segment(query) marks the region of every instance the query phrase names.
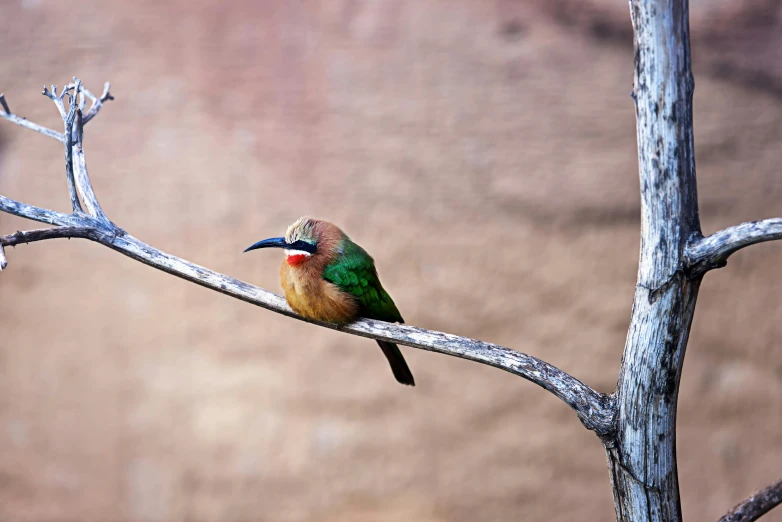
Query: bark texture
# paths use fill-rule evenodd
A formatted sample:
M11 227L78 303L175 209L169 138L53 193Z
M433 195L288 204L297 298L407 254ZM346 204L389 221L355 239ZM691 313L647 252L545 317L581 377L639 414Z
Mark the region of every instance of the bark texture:
M725 266L730 255L743 248L757 243L775 240L782 238L782 219L778 218L743 223L717 232L705 238L701 238L694 241L688 246L685 261L687 270L691 276L697 276L709 270Z
M607 453L614 491L617 519L624 522L657 522L682 520L676 461L676 413L680 376L700 283L700 278L689 279L682 266L688 240L700 236L693 147L692 106L693 84L690 56L687 0L634 0L631 5L635 42L635 63L634 96L636 108L642 225L639 268L631 321L617 388L618 423L616 439L607 445Z

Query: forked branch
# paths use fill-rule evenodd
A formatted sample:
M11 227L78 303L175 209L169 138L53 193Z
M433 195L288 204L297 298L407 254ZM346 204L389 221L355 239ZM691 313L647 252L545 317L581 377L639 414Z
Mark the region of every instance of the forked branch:
M306 319L293 312L282 297L266 290L197 265L161 251L129 235L106 218L95 197L86 170L80 136L77 130L73 136L72 154L66 158L74 172L74 184L88 212L84 214L74 206L74 213L66 214L28 205L0 195L0 211L53 225L57 228L20 232L0 237L0 247L58 238L83 238L96 242L152 267L227 295L290 317L347 333L458 357L498 368L524 378L551 392L574 410L583 424L603 439L609 439L614 430L615 401L613 396L599 393L569 374L537 358L497 345L441 332L428 330L412 326L365 319L343 326ZM107 84L101 97L97 99L81 88L93 101L93 106L82 120L82 125L95 108L95 115L102 102L110 98ZM80 110L77 99L80 89L77 80L70 103L75 104L76 122L74 126L79 127ZM66 124L69 112L62 111ZM54 87L51 94L56 97ZM64 142L59 136L52 136Z

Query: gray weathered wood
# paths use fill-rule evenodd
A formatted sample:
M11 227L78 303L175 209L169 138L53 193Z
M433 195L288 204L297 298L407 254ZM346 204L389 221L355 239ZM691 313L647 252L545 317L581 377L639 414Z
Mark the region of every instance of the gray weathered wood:
M93 117L101 107L102 102L109 98L114 99L108 94L109 82L105 84L104 94L105 98L97 99L83 87L80 80L74 76L74 83L66 87L65 91L74 88L74 95L71 101L71 111L75 111L75 117L70 125L66 124L71 131L71 136L66 141L66 146L71 143L70 167L75 179L75 184L80 198L86 208L88 214L102 221L109 222L102 209L94 192L87 169L83 143L84 134L83 127L87 120L83 115L82 111L84 104L84 94L91 98L93 103L90 111ZM81 207L74 206L74 211L80 210ZM81 95L81 104L78 103ZM69 112L68 118L72 117Z
M65 153L66 177L73 212L81 212L82 208L80 203L76 186L73 164L73 146L74 124L76 120L77 103L75 103L75 94L64 121L64 133L65 141L64 145Z
M64 226L79 226L84 224L83 219L87 216L76 214L66 214L51 210L37 207L13 200L4 196L0 195L0 210L9 214L23 217L28 219L53 225Z
M77 130L79 136L73 144L71 149L72 167L80 199L84 204L87 213L96 218L103 221L109 221L100 205L92 187L87 169L85 156L82 141L83 134ZM83 123L81 110L76 108L76 121L73 127L81 129Z
M725 266L728 257L738 250L754 244L774 240L782 239L782 217L744 223L717 232L707 237L694 240L687 248L685 258L685 267L691 276L699 275L709 270Z
M676 411L680 376L700 282L699 278L690 279L681 269L688 240L700 236L693 149L692 112L693 77L691 73L687 0L632 0L631 8L634 31L635 59L634 97L636 109L642 223L639 268L631 320L616 393L618 412L616 438L605 445L614 492L617 520L625 522L668 522L681 520L676 454Z
M84 115L83 122L85 125L96 116L102 107L103 103L110 100L114 100L113 96L110 92L110 83L106 82L104 85L104 89L100 97L97 97L88 90L82 87L82 91L91 101L91 107ZM75 77L73 81L78 81Z
M64 135L56 131L33 123L12 113L4 111L0 111L0 117L11 122L57 140L64 143Z

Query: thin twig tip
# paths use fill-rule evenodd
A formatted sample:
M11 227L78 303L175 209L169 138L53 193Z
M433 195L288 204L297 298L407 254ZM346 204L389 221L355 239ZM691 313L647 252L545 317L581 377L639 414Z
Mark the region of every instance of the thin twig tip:
M5 98L4 93L0 93L0 105L2 105L2 107L6 114L10 115L12 114Z

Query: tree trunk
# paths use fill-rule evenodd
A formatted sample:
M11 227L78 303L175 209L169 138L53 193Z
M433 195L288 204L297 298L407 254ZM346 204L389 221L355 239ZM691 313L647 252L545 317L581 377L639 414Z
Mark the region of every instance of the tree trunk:
M676 417L679 382L701 276L691 279L684 267L685 250L689 242L701 237L698 213L693 147L692 112L693 79L691 74L687 0L632 0L631 11L634 29L635 61L634 97L636 104L637 132L642 213L642 228L639 269L632 314L616 394L618 408L616 436L605 440L618 520L624 522L668 522L681 520L676 458Z

